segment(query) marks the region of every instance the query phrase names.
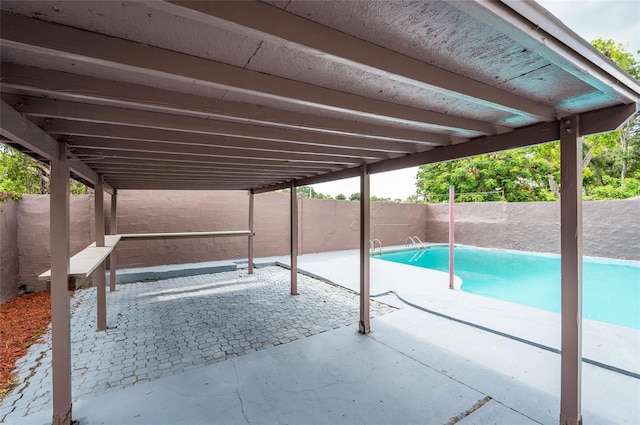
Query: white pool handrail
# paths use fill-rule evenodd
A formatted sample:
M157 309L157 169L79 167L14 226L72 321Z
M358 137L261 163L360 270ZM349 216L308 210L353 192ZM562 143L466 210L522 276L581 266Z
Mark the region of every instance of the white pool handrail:
M408 236L405 240L405 245L407 246L411 246L417 249L426 249L427 247L419 238L418 236Z
M372 255L375 256L376 248L376 241L378 245L378 251L379 255L382 255L382 244L380 240L378 239L372 239L374 240L370 240L370 250Z

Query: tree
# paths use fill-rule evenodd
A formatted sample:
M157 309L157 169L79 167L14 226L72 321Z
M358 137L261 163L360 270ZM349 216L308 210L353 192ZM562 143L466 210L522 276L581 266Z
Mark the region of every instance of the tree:
M360 193L358 192L359 193L354 193L349 196L349 200L352 201L359 201L360 199Z
M634 57L632 53L628 52L622 43L617 43L613 40L599 38L590 42L592 46L593 46L603 54L610 59L619 67L631 75L637 80L640 80L640 64Z
M370 196L370 201L373 202L385 202L389 203L392 202L391 198L387 198L379 197L375 195L371 195L373 196Z
M444 202L448 200L450 185L456 188L456 202L474 201L478 202L504 200L511 202L554 200L554 196L549 187L548 176L557 172L553 164L545 158L545 147L533 147L529 148L495 153L443 163L431 164L420 167L417 177L417 193L428 202Z
M0 144L0 192L3 198L8 198L19 199L24 193L48 193L49 187L49 175L48 168L44 165L12 148L4 144Z
M617 131L583 138L583 144L588 151L583 162L585 199L615 199L631 197L640 195L640 130L640 116L637 114ZM590 43L634 78L640 81L640 64L631 53L626 50L623 44L599 38Z
M0 200L15 199L19 199L25 194L49 194L50 167L4 144L0 144ZM70 182L70 192L74 194L82 194L86 193L86 186L72 179Z
M315 191L312 186L301 186L296 189L296 193L303 198L316 199L333 199L331 195L329 195L318 192ZM283 194L286 193L290 193L290 189L284 189L280 190L276 190L275 193L279 193Z
M339 194L335 196L335 199L338 200L346 200L346 196L343 194Z
M503 191L505 201L542 201L560 199L560 150L558 141L542 145L437 164L432 164L420 167L416 182L417 192L426 202L442 202L448 199L449 185L455 185L457 193L455 201L488 201L497 200L497 192ZM640 195L640 117L636 115L618 131L583 138L583 177L584 199L620 199ZM637 80L640 76L640 64L622 45L609 40L596 39L592 44Z

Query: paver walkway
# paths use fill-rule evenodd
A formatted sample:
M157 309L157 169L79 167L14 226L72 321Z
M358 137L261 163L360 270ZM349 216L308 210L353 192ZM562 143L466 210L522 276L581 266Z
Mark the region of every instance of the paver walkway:
M248 275L246 270L119 285L116 293L108 293L108 331L96 332L96 288L78 291L72 301L71 331L72 335L73 396L75 401L114 389L120 389L273 346L283 344L334 329L357 324L359 301L356 293L303 275L298 276L299 297L289 295L289 270L278 267L257 268L254 275ZM50 335L46 334L44 343L34 345L18 363L20 384L0 406L0 421L7 422L51 407L51 368ZM371 302L371 316L375 317L396 310L386 304Z

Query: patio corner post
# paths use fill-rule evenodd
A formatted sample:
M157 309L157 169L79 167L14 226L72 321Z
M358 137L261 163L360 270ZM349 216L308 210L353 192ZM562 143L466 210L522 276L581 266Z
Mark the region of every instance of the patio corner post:
M370 229L370 179L367 164L361 166L360 215L360 308L359 333L366 334L370 332L370 257L369 251Z
M57 160L51 160L50 189L50 230L51 294L52 334L52 371L53 425L70 425L72 420L71 353L70 308L70 299L68 281L70 259L69 188L69 182L70 174L67 159L67 144L59 143L58 147L59 151Z
M249 231L250 233L248 237L248 274L254 274L254 195L253 191L249 191L249 202L248 221Z
M561 168L561 331L561 374L560 425L582 425L581 406L582 315L582 147L582 140L578 137L579 131L578 115L560 119Z
M97 328L100 332L106 330L106 291L105 268L104 261L95 271L92 278L96 287L97 297ZM104 184L101 176L98 183L94 186L95 204L95 227L96 247L105 247L105 228L104 205Z
M297 267L298 245L298 207L297 192L295 182L292 182L290 189L290 233L291 241L290 239L291 255L291 295L298 295L297 282Z
M111 198L110 225L110 234L115 235L117 234L117 189L114 189ZM116 291L117 257L116 249L114 248L110 255L109 259L110 277L110 292Z

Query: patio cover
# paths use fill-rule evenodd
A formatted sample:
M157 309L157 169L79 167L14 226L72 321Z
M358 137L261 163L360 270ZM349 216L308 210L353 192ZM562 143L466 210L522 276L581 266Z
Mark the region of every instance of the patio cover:
M362 274L367 281L368 265L363 253L368 246L368 174L558 140L562 140L563 312L563 376L561 423L576 424L580 422L580 318L580 287L581 229L580 136L616 129L636 112L640 97L640 84L534 2L522 1L272 1L258 2L99 2L1 1L1 140L52 166L52 217L66 214L63 183L68 167L74 177L101 192L122 189L203 189L248 190L255 194L338 179L360 175L362 183ZM55 389L60 375L54 371L54 423L68 423L71 417L70 395ZM68 250L52 251L52 286L56 286L56 262L68 261ZM68 241L64 226L52 229L52 243ZM65 375L68 364L58 367Z
M2 134L4 141L47 163L56 155L56 140L68 143L73 176L93 187L101 175L107 185L119 189L246 189L258 192L360 175L359 166L366 162L369 174L559 139L558 119L581 113L581 135L614 129L632 113L640 100L638 83L534 2L387 2L283 1L264 2L39 2L3 1L1 22L2 92ZM27 138L18 131L32 122L50 137Z

